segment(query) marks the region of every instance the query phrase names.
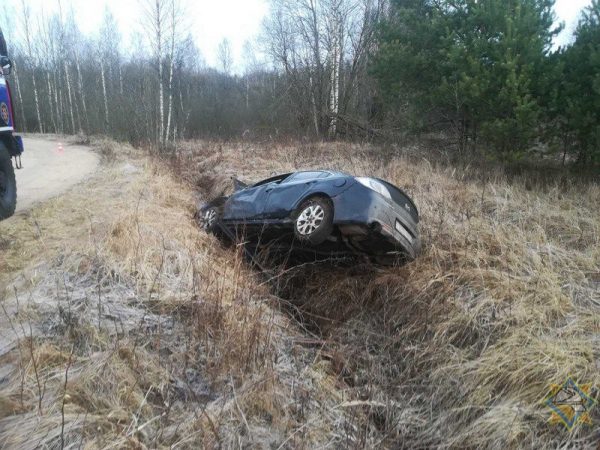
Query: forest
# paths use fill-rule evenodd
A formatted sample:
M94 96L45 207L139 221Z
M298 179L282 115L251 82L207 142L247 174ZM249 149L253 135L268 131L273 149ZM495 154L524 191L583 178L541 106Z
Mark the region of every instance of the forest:
M562 29L554 12L554 0L272 0L259 37L245 46L241 70L233 71L231 45L226 39L218 46L219 67L208 67L194 42L182 0L144 0L139 3L139 23L132 24L131 43L126 43L111 12L107 8L100 29L92 37L79 31L73 11L64 3L57 13L42 17L33 15L25 0L10 14L5 10L0 24L9 43L18 127L25 132L102 135L163 151L175 151L180 140L200 138L253 139L292 137L315 140L385 141L394 142L439 135L455 157L477 157L508 162L524 160L587 168L600 164L600 0L595 0L582 13L571 44L556 48L552 41Z

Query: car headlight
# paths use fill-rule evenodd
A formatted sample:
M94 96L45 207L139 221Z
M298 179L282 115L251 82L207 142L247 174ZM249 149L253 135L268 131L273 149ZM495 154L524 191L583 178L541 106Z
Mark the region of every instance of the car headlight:
M357 181L366 187L378 193L389 200L392 200L391 194L385 185L378 181L374 179L366 177L356 177Z

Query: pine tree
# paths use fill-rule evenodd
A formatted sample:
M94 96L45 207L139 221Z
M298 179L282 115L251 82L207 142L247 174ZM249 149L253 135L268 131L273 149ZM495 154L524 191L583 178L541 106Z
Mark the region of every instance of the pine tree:
M380 48L373 71L380 84L383 94L397 102L407 105L410 116L419 118L411 123L428 130L432 124L444 124L456 133L459 149L490 148L503 158L519 156L531 146L537 134L542 100L539 83L554 35L559 31L554 29L553 0L437 0L393 0L389 18L382 26L380 36Z
M600 0L594 0L591 5L584 10L576 31L574 44L566 49L556 58L560 64L561 70L554 94L554 110L555 136L563 140L564 156L571 152L581 165L600 164Z

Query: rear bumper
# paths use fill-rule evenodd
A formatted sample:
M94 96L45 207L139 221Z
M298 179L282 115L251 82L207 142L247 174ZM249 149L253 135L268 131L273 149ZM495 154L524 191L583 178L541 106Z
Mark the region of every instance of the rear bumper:
M417 225L409 213L400 206L388 201L379 194L357 183L339 195L333 198L334 206L334 223L340 230L342 235L348 236L359 249L372 254L384 254L394 252L400 252L414 260L422 248Z

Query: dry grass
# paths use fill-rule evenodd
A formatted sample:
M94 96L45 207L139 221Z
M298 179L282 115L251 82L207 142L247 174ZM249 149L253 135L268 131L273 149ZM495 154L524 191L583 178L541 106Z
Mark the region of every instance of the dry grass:
M392 448L471 447L498 448L593 447L599 441L597 412L594 427L581 426L571 433L548 423L549 414L540 403L551 383L561 383L568 376L600 386L600 192L597 183L579 187L537 186L523 180L507 181L501 173L488 173L484 184L469 171L435 166L416 149L385 149L343 144L256 145L188 142L173 168L104 141L105 165L95 177L71 192L1 224L0 267L0 448ZM233 174L251 182L277 172L326 166L360 174L377 174L409 189L421 211L424 255L408 266L384 269L369 267L309 267L285 272L268 284L244 262L240 249L225 249L194 225L196 190L205 198L227 191Z
M422 215L421 230L425 244L422 256L411 265L394 269L321 267L288 273L278 284L285 287L279 293L294 303L307 323L316 324L334 361L347 398L372 402L385 406L362 406L370 421L359 424L368 440L389 447L474 447L499 448L577 446L594 447L599 440L600 414L595 410L595 426L582 426L569 433L561 427L548 424L549 413L541 404L550 383L563 383L569 375L581 383L594 383L596 397L600 386L600 188L598 184L575 185L559 180L536 185L526 174L509 182L502 173L492 171L483 176L473 176L473 171L437 167L416 149L382 149L341 144L269 145L261 148L245 144L223 146L207 143L194 143L184 161L186 177L205 193L216 194L231 173L247 180L257 180L270 174L305 168L328 167L359 174L376 174L406 188L414 197Z
M0 254L2 292L0 318L0 441L2 448L180 448L256 446L319 446L352 438L336 408L341 402L334 377L317 357L317 350L302 345L302 331L271 306L276 301L266 286L261 286L235 249L225 252L215 240L199 231L194 222L194 192L171 177L161 162L150 162L131 150L107 165L92 179L71 192L1 224L6 241Z

